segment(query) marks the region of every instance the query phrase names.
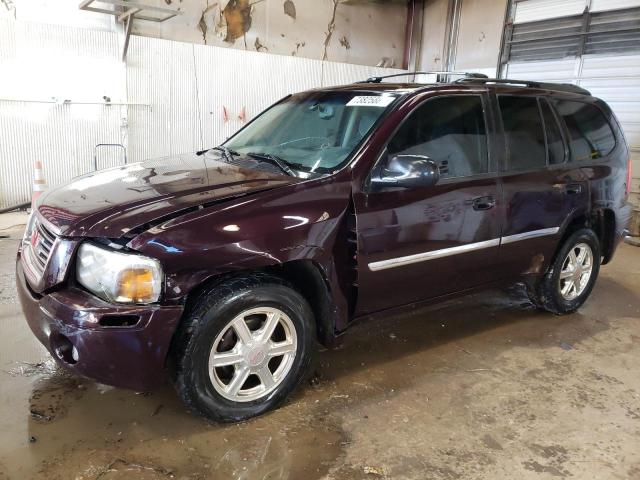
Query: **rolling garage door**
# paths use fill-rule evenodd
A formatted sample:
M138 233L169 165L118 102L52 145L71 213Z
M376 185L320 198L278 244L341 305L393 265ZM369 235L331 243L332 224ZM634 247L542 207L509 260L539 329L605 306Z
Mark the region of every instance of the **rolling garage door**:
M640 0L511 0L509 20L505 28L504 43L501 59L501 76L505 78L539 80L572 83L582 86L609 103L621 122L631 149L633 174L632 191L632 202L640 207Z

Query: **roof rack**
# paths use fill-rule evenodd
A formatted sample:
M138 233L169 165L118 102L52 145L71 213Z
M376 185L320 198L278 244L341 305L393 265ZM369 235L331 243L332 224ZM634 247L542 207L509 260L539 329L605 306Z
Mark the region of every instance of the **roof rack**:
M527 87L574 93L585 95L591 95L591 92L583 88L573 84L563 83L557 83L541 82L525 80L502 79L486 78L479 78L462 78L455 81L455 83L464 84L470 83L475 84L477 83L488 84L518 85Z
M363 81L357 82L355 83L381 83L383 79L405 76L418 75L437 75L437 82L447 81L446 78L450 76L461 76L470 79L488 79L486 75L480 73L468 72L442 71L416 71L412 72L409 72L393 74L382 76L371 77Z

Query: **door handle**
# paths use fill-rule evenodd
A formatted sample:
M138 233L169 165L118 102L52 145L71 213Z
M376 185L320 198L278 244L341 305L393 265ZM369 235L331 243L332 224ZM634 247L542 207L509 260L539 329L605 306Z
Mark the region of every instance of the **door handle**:
M496 205L496 199L492 196L487 196L483 197L479 197L472 200L473 209L477 211L488 210L492 208Z
M579 184L570 184L565 187L565 189L566 193L570 195L576 195L582 192L582 186Z

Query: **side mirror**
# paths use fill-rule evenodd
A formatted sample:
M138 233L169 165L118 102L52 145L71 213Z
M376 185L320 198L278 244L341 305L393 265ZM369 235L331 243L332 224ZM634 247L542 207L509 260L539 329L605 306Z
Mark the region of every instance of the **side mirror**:
M387 165L371 178L371 185L378 188L383 187L423 188L433 186L437 184L440 178L440 171L438 166L435 161L426 156L414 155L393 155Z

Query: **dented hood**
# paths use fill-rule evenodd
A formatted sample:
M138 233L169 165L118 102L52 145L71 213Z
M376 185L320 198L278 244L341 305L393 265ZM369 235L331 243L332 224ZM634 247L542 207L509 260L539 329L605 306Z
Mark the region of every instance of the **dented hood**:
M38 212L63 236L94 236L118 238L137 228L196 207L301 181L297 178L257 170L238 167L219 160L193 155L182 155L112 168L81 176L62 186L52 189L42 196L37 206Z

